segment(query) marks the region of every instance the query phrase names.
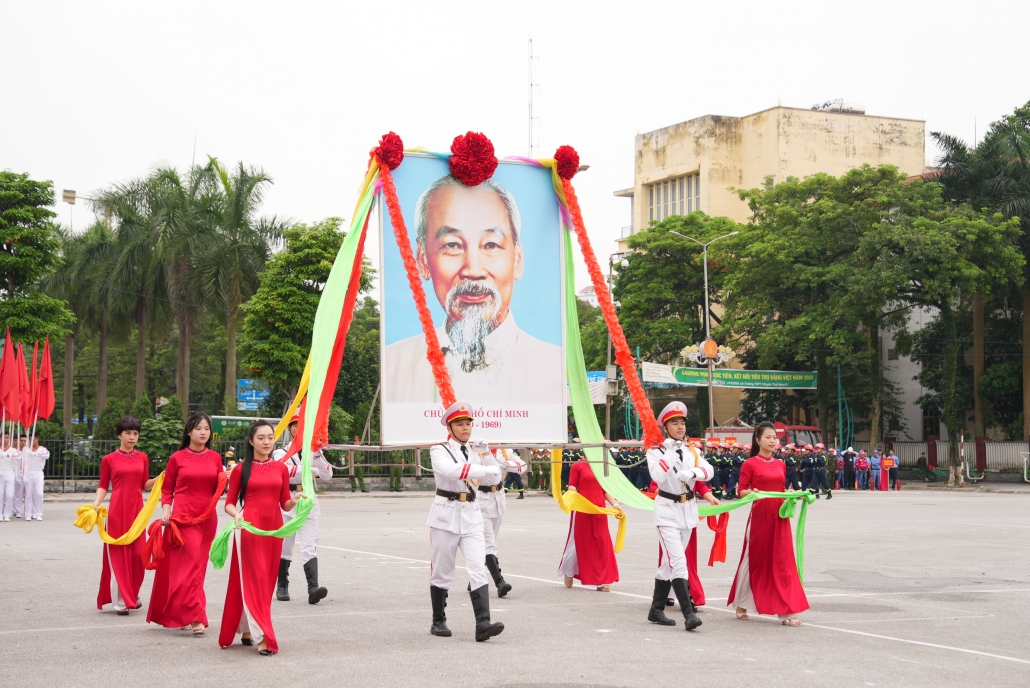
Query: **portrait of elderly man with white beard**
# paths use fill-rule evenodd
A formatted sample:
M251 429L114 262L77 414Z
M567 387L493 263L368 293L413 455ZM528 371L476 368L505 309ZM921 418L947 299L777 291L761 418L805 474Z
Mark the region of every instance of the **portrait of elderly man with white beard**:
M511 307L512 295L526 267L520 236L522 231L520 215L514 197L498 183L490 179L476 187L467 187L448 174L432 183L419 198L415 209L416 227L416 260L423 280L431 282L432 291L443 308L447 320L436 330L456 394L461 398L475 399L485 403L563 403L564 379L561 347L535 338L519 328ZM385 402L439 402L439 395L426 354L426 337L421 334L385 346L383 391Z

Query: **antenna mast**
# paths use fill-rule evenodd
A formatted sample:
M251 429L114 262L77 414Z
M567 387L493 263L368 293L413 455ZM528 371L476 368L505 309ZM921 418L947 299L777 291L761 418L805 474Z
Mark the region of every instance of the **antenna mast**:
M528 157L536 159L538 146L536 138L537 134L536 129L535 122L538 118L535 111L534 104L534 91L537 87L534 78L534 62L533 41L531 37L528 42L529 64L528 120Z

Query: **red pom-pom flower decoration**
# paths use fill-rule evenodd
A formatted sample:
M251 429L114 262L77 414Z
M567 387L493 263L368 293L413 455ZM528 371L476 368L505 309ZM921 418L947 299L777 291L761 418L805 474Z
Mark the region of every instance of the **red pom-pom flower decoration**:
M570 180L578 172L580 165L580 159L578 153L570 146L564 145L559 147L554 155L556 163L558 176L562 179Z
M454 177L467 186L477 186L492 176L498 164L493 145L489 139L481 133L469 132L465 135L455 137L451 146L452 155L449 161L450 172Z
M392 131L383 136L380 140L379 145L375 148L374 153L379 162L390 170L394 170L403 162L404 148L401 138Z

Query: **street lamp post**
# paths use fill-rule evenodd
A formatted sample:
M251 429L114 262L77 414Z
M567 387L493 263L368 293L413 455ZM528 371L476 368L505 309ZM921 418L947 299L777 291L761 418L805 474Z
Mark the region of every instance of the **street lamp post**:
M706 339L702 347L690 347L698 350L687 353L687 358L695 362L707 364L708 377L709 432L711 437L715 437L713 380L714 380L714 366L730 359L733 355L729 349L724 347L718 347L711 338L710 329L710 321L707 250L709 246L717 241L738 234L736 231L723 235L704 243L675 231L669 233L694 242L703 248L704 288L704 318Z

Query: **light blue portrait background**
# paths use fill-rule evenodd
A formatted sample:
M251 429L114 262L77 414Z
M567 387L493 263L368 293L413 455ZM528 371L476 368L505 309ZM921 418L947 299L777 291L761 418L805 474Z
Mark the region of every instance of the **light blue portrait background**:
M550 170L529 165L500 162L492 178L514 196L521 216L522 230L520 238L525 261L523 276L513 287L511 310L520 329L543 341L562 346L560 239L559 211L552 184ZM388 213L382 204L383 230L382 271L384 339L386 345L423 333ZM430 184L449 173L447 162L436 158L407 155L393 174L412 250L416 251L415 206L420 195ZM428 281L421 281L436 328L444 324L445 314Z

